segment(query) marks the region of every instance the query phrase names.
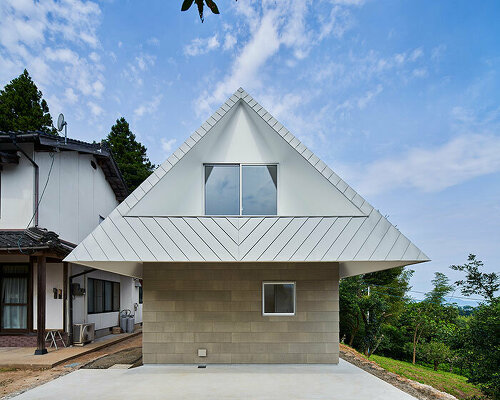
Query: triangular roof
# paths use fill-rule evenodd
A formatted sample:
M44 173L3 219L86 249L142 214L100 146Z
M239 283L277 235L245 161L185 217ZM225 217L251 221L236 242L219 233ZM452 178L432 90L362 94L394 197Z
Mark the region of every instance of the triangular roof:
M428 257L414 245L396 228L247 93L241 87L210 117L148 178L132 193L67 257L66 261L73 262L134 276L140 276L143 262L238 261L249 261L340 262L342 276L346 276L427 261ZM133 215L131 211L146 195L192 149L233 109L242 102L252 110L278 135L359 210L349 215L282 217L284 216L260 217L158 216Z

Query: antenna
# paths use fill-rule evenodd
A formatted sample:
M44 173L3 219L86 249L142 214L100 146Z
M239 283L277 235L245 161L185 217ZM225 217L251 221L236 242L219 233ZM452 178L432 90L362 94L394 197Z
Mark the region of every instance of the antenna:
M67 144L67 123L64 118L64 115L61 113L60 112L57 123L57 127L58 131L62 131L62 130L64 126L65 132L65 144Z

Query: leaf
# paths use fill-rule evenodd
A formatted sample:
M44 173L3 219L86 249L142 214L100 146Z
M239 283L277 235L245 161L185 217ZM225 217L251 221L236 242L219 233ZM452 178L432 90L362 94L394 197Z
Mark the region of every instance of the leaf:
M194 0L184 0L181 8L181 11L187 11L191 6Z
M195 0L197 5L200 18L202 23L204 22L203 12L204 6L203 0Z
M217 6L213 0L206 0L206 3L207 5L214 14L220 14L220 13Z

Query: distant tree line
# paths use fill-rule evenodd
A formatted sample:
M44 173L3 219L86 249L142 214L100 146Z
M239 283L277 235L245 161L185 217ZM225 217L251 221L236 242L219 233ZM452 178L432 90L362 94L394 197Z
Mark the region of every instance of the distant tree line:
M410 290L409 281L413 272L407 269L399 268L351 277L340 281L340 335L343 342L357 349L368 357L374 353L398 359L431 366L434 370L445 369L466 376L470 382L477 384L486 395L493 399L500 399L500 298L496 295L500 286L499 276L495 273L486 273L482 271L484 264L471 253L466 263L459 265L452 265L451 269L463 272L466 277L451 284L444 273L436 273L432 281L433 289L427 293L423 301L415 301L408 295ZM459 307L456 303L445 300L453 290L459 290L463 296L481 296L485 299L476 307Z
M0 92L0 132L37 131L53 134L57 134L57 130L54 126L47 103L26 69L21 75L10 82ZM124 117L120 117L111 128L110 133L102 141L110 148L129 190L133 190L138 186L151 174L155 167L149 160L146 147L137 140Z

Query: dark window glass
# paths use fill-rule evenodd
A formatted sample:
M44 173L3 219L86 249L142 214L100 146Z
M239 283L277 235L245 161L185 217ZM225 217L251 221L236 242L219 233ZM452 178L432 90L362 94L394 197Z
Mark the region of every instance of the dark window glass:
M293 283L288 283L284 284L278 283L264 283L264 314L271 314L275 313L282 314L292 314L295 312L294 285Z
M143 304L143 287L141 287L143 286L139 287L139 304Z
M29 265L23 264L0 265L0 291L1 315L0 328L3 330L9 330L13 329L24 330L28 329L28 295L29 273Z
M118 311L120 310L120 283L116 282L100 280L98 279L88 278L87 300L88 304L88 314Z
M242 165L242 215L277 215L277 165Z
M120 309L120 283L116 282L114 282L113 285L113 311L119 311Z
M88 304L88 308L87 312L90 313L95 313L95 308L94 301L95 297L93 279L89 278L88 281L87 296Z
M205 165L205 215L240 215L240 200L239 196L240 192L239 181L239 165Z
M110 312L112 311L113 297L113 283L109 281L105 281L104 284L104 311L106 312Z

